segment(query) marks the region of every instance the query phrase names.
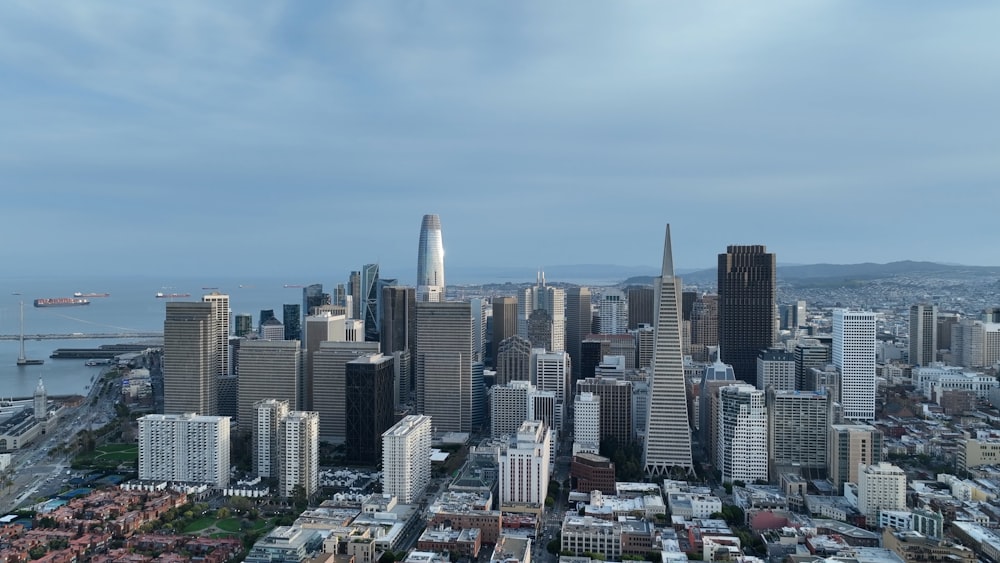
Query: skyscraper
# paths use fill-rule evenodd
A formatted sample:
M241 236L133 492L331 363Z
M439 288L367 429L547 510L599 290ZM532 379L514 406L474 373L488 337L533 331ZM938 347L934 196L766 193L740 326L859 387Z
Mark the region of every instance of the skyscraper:
M532 339L532 333L538 338L543 338L547 333L547 341L544 347L550 351L565 351L566 321L566 297L563 289L546 285L545 277L543 272L539 272L536 285L522 290L518 298L518 334L533 342L533 346L541 346ZM539 311L543 311L545 315L535 315ZM589 300L587 313L589 317Z
M812 368L819 368L821 369L832 361L831 348L822 344L819 340L813 339L804 339L797 344L794 351L796 388L800 390L816 390L807 385L807 381L809 372ZM840 399L838 394L834 399Z
M528 380L518 380L503 384L498 384L493 386L490 391L491 425L491 437L498 438L515 433L523 422L527 420L529 400L530 395L537 390Z
M348 311L348 318L363 320L361 316L361 305L363 301L363 293L361 285L361 271L351 271L349 275L348 290L348 294L351 298L351 307Z
M501 342L517 333L517 301L516 297L505 296L494 298L492 302L493 310L493 335L491 345L492 349L490 355L493 368L497 366L498 353Z
M843 309L835 309L833 313L833 340L832 355L833 363L841 373L840 386L840 399L844 419L873 421L875 417L876 380L875 376L876 360L876 321L874 312L854 311Z
M643 324L654 325L655 297L655 293L653 287L636 286L632 286L627 289L626 295L628 303L628 328L634 330Z
M767 252L765 245L732 245L727 247L727 252L718 255L718 290L719 300L718 317L719 343L723 362L733 365L737 379L754 385L756 377L756 358L759 351L771 347L776 336L775 311L776 295L775 254Z
M417 297L419 301L443 301L445 294L444 256L442 232L440 218L435 214L423 215L420 233L418 252L417 279Z
M828 461L830 472L829 478L835 486L838 493L842 493L844 482L858 483L859 475L859 466L871 465L882 461L882 453L883 437L880 430L870 425L852 424L838 424L830 426L828 445Z
M289 402L284 400L270 399L263 399L253 404L254 419L253 426L253 468L256 475L265 478L276 477L280 471L279 460L277 454L279 437L278 433L280 421L289 414Z
M237 337L242 338L246 337L253 332L253 328L252 315L247 313L240 313L235 315L234 320L235 327L234 334Z
M688 418L680 326L681 318L681 280L674 276L670 231L668 224L666 228L662 269L658 282L653 363L652 388L650 396L650 407L646 423L646 439L644 453L645 473L652 475L663 475L675 468L685 469L690 473L694 471L691 446L691 436Z
M926 366L935 361L937 340L937 309L936 305L919 304L911 306L909 320L909 364L916 366Z
M279 421L277 452L279 458L278 495L288 498L295 496L297 486L301 486L307 496L312 496L319 488L319 442L318 438L319 418L317 412L291 411Z
M297 411L302 403L301 391L302 387L302 352L298 341L270 340L247 340L240 345L240 374L238 385L239 422L241 431L249 433L253 430L254 406L259 400L273 399L286 401Z
M613 288L607 290L602 294L598 303L598 312L600 319L600 328L602 334L623 334L627 332L628 328L628 306L627 299L624 292Z
M828 445L831 397L825 390L810 392L779 390L772 388L767 390L769 459L772 480L776 480L781 473L792 471L810 479L826 477L828 465Z
M216 338L215 346L218 358L217 373L218 378L230 374L229 352L228 345L231 315L229 296L218 292L214 292L203 297L203 302L215 302L217 306L215 307Z
M718 295L712 294L700 294L692 305L692 309L690 325L690 353L695 361L713 361L708 352L709 347L717 348L719 343Z
M570 372L571 368L571 360L566 352L549 352L537 348L532 350L530 363L531 375L531 380L539 391L550 391L554 393L556 398L556 420L552 428L558 432L562 432L565 422L563 415L568 409L572 396Z
M342 342L346 340L346 322L345 315L341 314L335 315L328 312L320 312L306 317L305 322L305 338L303 356L303 367L302 388L300 392L301 404L298 408L302 410L314 410L314 384L315 378L314 357L322 342L330 341L335 342Z
M320 435L327 441L342 443L346 437L346 365L362 355L379 353L379 344L375 342L346 342L320 341L318 350L312 355L313 369L313 409L320 414Z
M581 375L582 343L586 336L591 333L591 293L588 287L569 287L566 292L565 347L570 356L572 364L572 374L574 381L580 379Z
M529 341L517 335L513 335L503 340L500 344L495 362L496 376L496 384L505 385L513 381L530 381L530 369L531 345Z
M375 353L358 357L346 364L345 414L346 434L345 448L346 460L350 464L376 465L382 457L381 436L394 424L393 357Z
M748 483L760 480L766 481L768 476L767 415L764 392L748 384L738 383L719 388L719 418L718 422L717 467L721 472L723 482L743 481Z
M625 445L632 442L634 434L632 410L632 394L633 386L631 381L612 377L596 377L580 380L577 384L577 393L583 393L588 392L600 398L600 412L599 429L600 439L614 437L619 445Z
M215 415L217 411L217 378L219 366L217 302L168 302L166 306L166 314L164 324L163 371L164 393L164 414L198 413L204 415Z
M303 323L301 311L301 306L298 304L283 304L283 310L284 340L302 340L302 332L301 328Z
M379 341L378 316L379 288L378 284L379 278L379 264L365 264L361 271L361 279L360 318L364 323L365 341L374 342Z
M432 432L432 422L430 417L422 415L408 415L382 434L382 466L383 471L382 484L383 493L394 496L403 504L416 504L431 480L431 467L430 456Z
M332 301L329 295L324 293L322 284L311 284L303 288L303 298L301 314L305 317L313 314L313 308L331 304Z
M756 363L756 385L758 389L766 391L769 386L779 390L796 390L795 371L795 355L782 348L770 348L759 352Z
M182 414L148 414L138 419L138 444L139 448L138 479L185 483L209 484L222 489L228 484L230 469L230 419L226 417L199 415L189 412Z
M417 318L416 375L418 412L431 416L437 431L468 432L472 431L473 389L473 347L471 306L469 302L443 302L418 302L416 309Z
M400 394L397 398L397 402L408 399L413 383L413 372L411 358L415 351L416 339L416 302L415 291L414 287L396 286L387 286L382 288L380 334L380 350L387 355L406 352L406 362L404 366L396 365L397 372L402 368Z

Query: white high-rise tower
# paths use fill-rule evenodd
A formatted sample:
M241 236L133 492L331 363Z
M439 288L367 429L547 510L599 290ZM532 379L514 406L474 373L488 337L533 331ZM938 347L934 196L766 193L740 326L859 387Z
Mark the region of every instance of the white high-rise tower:
M650 396L650 406L646 423L646 438L644 454L645 473L652 475L663 475L675 468L682 468L693 474L691 439L688 418L680 325L681 314L681 280L674 276L670 231L668 224L666 229L661 276L657 282L656 311L654 330L653 374Z
M836 309L833 313L833 334L832 359L841 374L840 391L840 399L845 419L871 421L875 420L875 406L876 384L875 374L876 362L876 322L875 313L871 312Z
M211 294L203 295L202 302L215 302L217 305L215 311L215 322L217 326L216 333L216 352L218 355L218 376L222 377L230 374L229 341L229 337L231 326L231 311L229 295L218 293L220 292L212 292Z

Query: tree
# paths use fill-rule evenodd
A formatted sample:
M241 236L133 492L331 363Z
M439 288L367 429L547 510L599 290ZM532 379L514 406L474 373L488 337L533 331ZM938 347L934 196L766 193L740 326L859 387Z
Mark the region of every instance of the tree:
M230 509L225 507L220 507L216 512L216 519L220 520L228 518L231 514Z
M386 550L378 560L378 563L394 563L395 559L394 555L392 551Z
M550 553L554 555L559 554L561 545L561 534L557 533L555 538L548 542L546 546L546 550Z
M294 507L299 512L304 511L308 506L308 498L304 486L300 484L298 484L293 487L291 499Z

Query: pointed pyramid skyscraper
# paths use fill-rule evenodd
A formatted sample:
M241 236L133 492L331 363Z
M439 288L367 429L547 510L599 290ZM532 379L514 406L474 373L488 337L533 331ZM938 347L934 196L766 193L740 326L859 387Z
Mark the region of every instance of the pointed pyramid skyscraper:
M662 269L656 285L656 313L654 330L653 373L647 423L644 456L645 472L650 475L664 475L675 469L681 469L691 473L694 469L692 459L691 434L688 419L680 324L681 293L682 289L681 280L674 276L669 223L666 228Z

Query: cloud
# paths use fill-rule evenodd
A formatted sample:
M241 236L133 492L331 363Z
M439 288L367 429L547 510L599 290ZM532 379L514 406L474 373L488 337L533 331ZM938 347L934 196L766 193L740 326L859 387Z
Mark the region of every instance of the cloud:
M376 255L409 271L421 214L441 213L450 260L469 264L582 262L657 263L663 223L673 222L678 267L704 266L729 242L763 242L791 262L921 258L963 262L979 261L985 250L941 232L921 245L884 239L872 246L881 226L931 211L945 221L989 221L988 205L998 194L997 151L998 41L992 28L1000 9L988 4L846 4L838 2L707 3L501 2L415 2L173 3L160 4L14 2L0 5L0 72L4 72L0 145L8 208L17 216L0 233L9 235L57 216L59 225L33 236L22 258L59 247L68 232L90 231L95 213L114 217L118 229L100 226L106 244L127 253L155 247L161 263L185 266L200 241L234 240L219 267L231 270L269 261L274 268L306 267L320 251L328 268L347 271ZM839 229L846 220L867 224L864 229Z

